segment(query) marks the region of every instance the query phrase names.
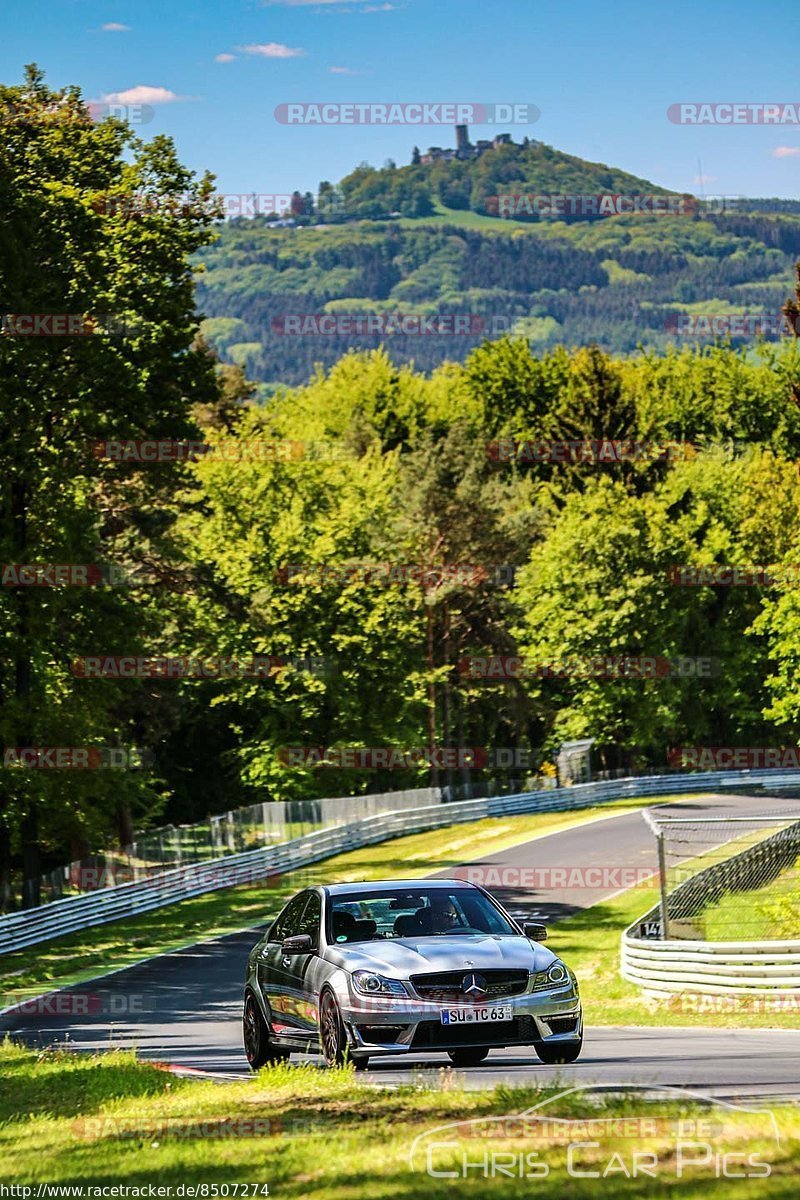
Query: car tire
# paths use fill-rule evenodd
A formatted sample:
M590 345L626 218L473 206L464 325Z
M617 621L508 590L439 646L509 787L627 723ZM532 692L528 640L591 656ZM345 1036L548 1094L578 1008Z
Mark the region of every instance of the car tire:
M476 1066L486 1059L489 1053L490 1047L467 1047L469 1048L454 1049L447 1052L454 1066L462 1068Z
M321 994L319 1005L320 1021L320 1044L323 1057L327 1067L339 1067L348 1062L352 1063L355 1070L360 1071L368 1068L369 1056L362 1054L353 1055L347 1042L344 1026L338 1004L332 992L327 990Z
M330 991L324 991L321 996L319 1004L320 1024L320 1044L323 1057L328 1067L343 1066L348 1052L344 1027L337 1001Z
M288 1060L290 1051L275 1046L271 1041L269 1029L253 993L248 991L245 996L243 1011L243 1040L246 1057L251 1068L255 1071L268 1064L274 1064Z
M540 1043L535 1046L538 1057L544 1063L551 1065L569 1064L577 1060L581 1052L582 1046L582 1037L573 1041L557 1043Z

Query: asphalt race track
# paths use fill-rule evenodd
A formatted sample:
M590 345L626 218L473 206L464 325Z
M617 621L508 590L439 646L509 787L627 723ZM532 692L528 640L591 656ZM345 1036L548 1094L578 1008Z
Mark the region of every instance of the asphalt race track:
M258 936L254 929L165 955L55 995L35 1014L11 1012L0 1018L0 1028L33 1045L69 1044L84 1051L136 1046L142 1057L215 1074L242 1076L249 1073L241 1045L240 1023L242 983L248 950ZM800 1095L800 1030L718 1030L682 1028L591 1028L590 1013L583 1052L576 1065L549 1068L518 1048L494 1051L483 1065L463 1072L471 1086L491 1086L501 1082L523 1085L557 1077L572 1084L694 1087L723 1096ZM471 865L492 869L505 886L490 887L514 914L554 921L599 902L618 891L616 867L655 871L655 840L639 812L610 817L535 839ZM718 815L800 811L800 800L725 795L657 807L667 815ZM420 1072L451 1065L444 1054L421 1053L402 1062L373 1059L365 1078L388 1084L412 1081ZM523 871L533 868L597 868L587 879L598 886L547 888L547 874L532 890Z

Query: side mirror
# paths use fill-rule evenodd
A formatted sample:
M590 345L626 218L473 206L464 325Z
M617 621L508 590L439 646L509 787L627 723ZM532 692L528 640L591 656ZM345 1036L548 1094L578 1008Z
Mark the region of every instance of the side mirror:
M538 923L525 923L523 929L525 936L531 940L541 943L547 941L547 928L544 924Z
M313 950L313 941L311 936L307 934L300 934L287 937L282 941L282 950L285 955L297 955L309 953Z

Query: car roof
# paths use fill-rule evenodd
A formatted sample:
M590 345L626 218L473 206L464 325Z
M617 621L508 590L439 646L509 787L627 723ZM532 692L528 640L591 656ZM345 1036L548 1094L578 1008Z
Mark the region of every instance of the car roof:
M395 890L404 892L434 889L451 889L455 885L461 888L475 888L474 884L461 879L421 878L404 880L377 880L331 884L325 886L325 891L332 896L339 897L350 895L360 895L366 891L381 890Z

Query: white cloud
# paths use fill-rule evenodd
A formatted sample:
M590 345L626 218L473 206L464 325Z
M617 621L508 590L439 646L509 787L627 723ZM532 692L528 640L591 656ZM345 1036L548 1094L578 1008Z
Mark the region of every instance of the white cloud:
M146 85L137 85L133 87L117 92L108 93L103 96L103 102L111 104L128 104L132 105L141 104L156 105L176 102L187 98L178 95L170 90L162 87L154 87Z
M800 156L800 147L780 146L773 151L773 157L779 158L792 157L796 157Z
M357 75L361 73L348 67L331 66L329 68L329 72L335 74L350 76Z
M393 11L399 8L400 6L388 2L378 5L366 5L361 11L367 13L386 12Z
M225 52L216 55L214 61L218 63L228 63L236 60L236 56L229 53Z
M102 31L109 32L127 32L131 30L131 27L127 25L115 22L109 22L102 25Z
M299 48L292 48L281 43L272 42L264 44L251 44L235 47L240 53L269 58L285 59L303 56L306 52Z

